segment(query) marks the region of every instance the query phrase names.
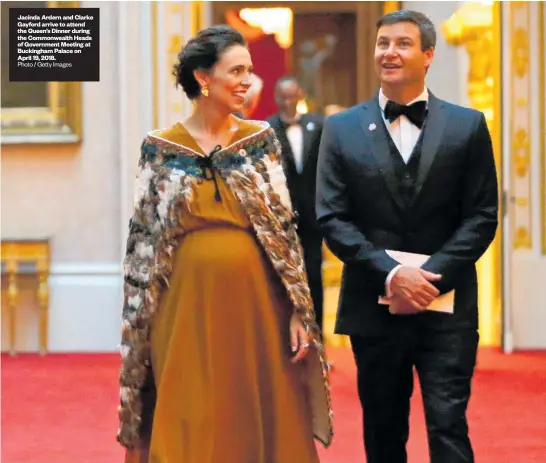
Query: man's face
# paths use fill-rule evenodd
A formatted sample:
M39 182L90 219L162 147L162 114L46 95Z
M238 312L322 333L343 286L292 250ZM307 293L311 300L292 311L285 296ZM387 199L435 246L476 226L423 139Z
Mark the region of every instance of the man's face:
M385 25L378 30L374 58L376 72L381 82L390 85L409 85L421 82L424 84L427 69L431 64L434 52L432 48L422 52L421 37L418 26L410 22L401 22L393 24Z
M299 85L293 81L285 81L278 85L275 91L275 100L279 110L279 112L289 117L294 117L296 114L297 103L303 98L303 93Z

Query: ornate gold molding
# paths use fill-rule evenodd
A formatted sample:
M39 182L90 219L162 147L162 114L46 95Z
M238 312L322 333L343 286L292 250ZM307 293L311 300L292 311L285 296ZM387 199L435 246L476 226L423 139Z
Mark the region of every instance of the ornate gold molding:
M499 180L502 185L501 152L501 49L501 6L499 1L488 4L484 2L466 2L442 25L441 30L448 44L454 46L464 46L469 57L468 94L471 106L484 113L491 135ZM479 291L479 305L480 345L500 345L501 338L502 302L502 278L501 269L502 255L501 228L489 248L477 264Z
M515 75L521 78L525 77L527 75L529 68L529 43L528 30L518 26L512 33L512 62L514 67ZM513 8L521 10L521 5Z
M531 238L529 234L529 230L524 226L518 226L514 232L514 236L513 241L515 249L523 249L527 248L527 249L531 248ZM529 202L520 200L515 203L518 205L525 205Z
M82 131L82 117L81 82L43 82L48 100L46 106L2 108L0 119L1 133L1 144L34 144L57 143L77 143L81 141ZM74 1L61 2L57 1L46 2L48 8L67 8L78 7L80 2ZM13 7L18 5L9 5Z
M509 26L508 31L510 39L510 61L513 65L511 69L508 83L510 100L511 118L509 129L512 142L512 165L509 181L514 205L510 217L513 249L532 249L532 200L531 155L532 125L530 56L531 52L529 35L531 28L530 2L510 2L508 10L509 14Z
M152 32L153 98L153 125L157 128L165 127L187 116L191 111L192 104L186 97L180 88L175 88L175 80L172 71L177 60L177 56L185 42L202 28L205 18L206 6L204 2L152 2L151 9Z
M514 166L515 174L519 177L524 178L528 174L530 165L530 141L528 132L524 129L520 128L515 131L512 145L513 159L512 161ZM528 105L522 105L525 107Z

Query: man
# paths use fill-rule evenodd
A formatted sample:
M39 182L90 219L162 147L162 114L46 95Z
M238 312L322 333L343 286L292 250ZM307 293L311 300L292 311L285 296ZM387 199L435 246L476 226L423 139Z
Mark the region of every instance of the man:
M419 376L425 411L431 463L474 462L473 452L468 435L466 413L478 345L477 282L475 263L492 242L498 225L498 198L496 173L490 136L483 113L448 103L437 98L425 88L425 75L433 60L436 34L433 24L424 14L405 10L388 14L378 21L374 62L381 84L379 94L372 100L326 119L320 148L317 187L317 216L329 248L345 263L336 332L350 336L358 374L358 390L364 414L364 440L368 463L401 463L407 461L406 448L410 397L413 390L413 366ZM387 254L386 249L430 255L421 269L403 266ZM455 289L454 314L424 310L437 296ZM378 297L386 294L419 313L410 315L392 315L387 306L378 304Z
M282 146L282 156L284 170L293 206L298 216L298 233L303 247L305 264L318 325L322 330L323 306L322 255L322 236L316 218L315 202L316 194L316 178L318 153L322 130L322 119L319 115L311 114L298 114L297 109L297 103L304 97L304 93L297 80L292 77L282 77L277 83L275 89L275 99L278 109L278 113L266 119L275 131Z

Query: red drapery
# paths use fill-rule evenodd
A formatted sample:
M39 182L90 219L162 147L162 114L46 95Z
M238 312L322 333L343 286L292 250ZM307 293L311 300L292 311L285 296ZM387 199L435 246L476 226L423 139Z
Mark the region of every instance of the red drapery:
M277 80L286 73L285 65L286 51L278 45L273 35L268 35L249 44L249 48L252 58L255 72L259 77L263 79L263 88L259 105L251 118L260 120L264 119L278 111L274 99L274 88Z
M241 32L247 41L252 58L255 74L263 80L263 88L259 104L251 117L253 119L262 120L275 113L277 109L274 99L274 88L277 80L287 73L286 64L286 57L287 51L280 47L276 41L274 35L265 34L262 29L251 26L244 21L239 17L238 12L232 11L226 12L226 23Z

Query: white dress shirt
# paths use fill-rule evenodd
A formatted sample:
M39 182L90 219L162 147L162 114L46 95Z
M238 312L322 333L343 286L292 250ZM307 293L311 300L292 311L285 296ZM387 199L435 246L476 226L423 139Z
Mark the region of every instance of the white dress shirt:
M379 96L379 104L381 108L382 116L388 131L392 139L400 153L405 163L407 163L421 134L421 129L415 125L404 115L402 115L391 123L385 118L384 111L386 105L389 100L380 89ZM390 283L394 275L402 265L397 265L388 275L386 281L386 296L389 297L393 294L390 289ZM418 101L428 101L428 89L425 87L424 91L415 99L408 103L408 106Z
M290 145L294 158L295 166L298 173L301 173L303 166L303 128L300 123L295 123L288 126L286 130L286 135Z
M402 156L403 160L407 163L419 138L421 133L421 129L415 125L404 115L402 115L391 123L385 118L384 111L386 105L388 101L387 97L383 93L380 89L379 96L379 104L381 108L384 121L388 131L397 148ZM408 106L418 101L428 101L428 90L425 88L423 92L415 99L408 104Z

